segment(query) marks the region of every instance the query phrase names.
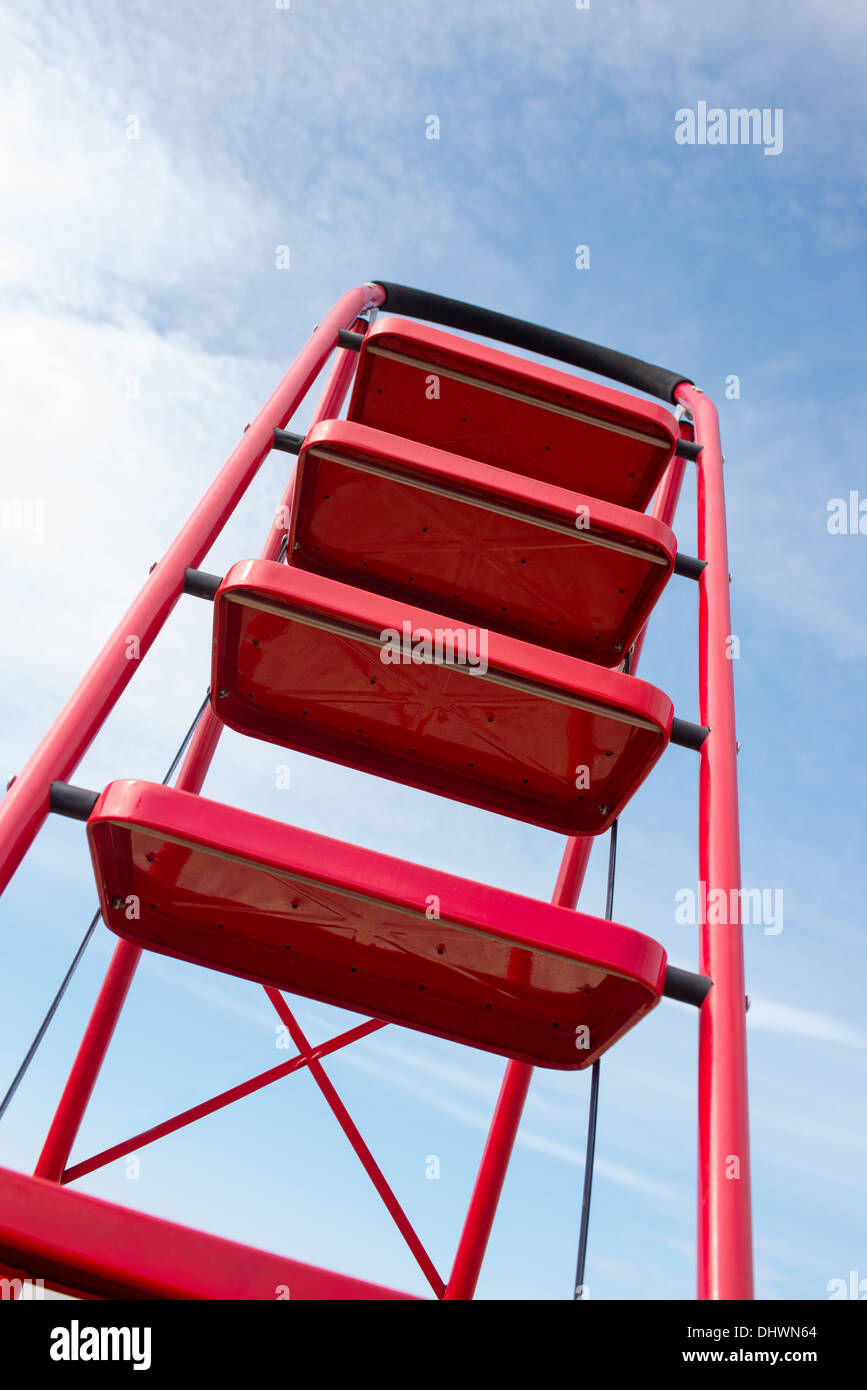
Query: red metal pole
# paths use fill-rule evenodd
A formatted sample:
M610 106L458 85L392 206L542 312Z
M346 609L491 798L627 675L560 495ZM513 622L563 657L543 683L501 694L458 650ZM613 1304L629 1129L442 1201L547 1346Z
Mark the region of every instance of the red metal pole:
M36 1166L34 1175L59 1182L97 1079L141 954L141 949L121 940L117 945ZM360 308L383 297L379 287L364 287L346 294L311 339L246 434L217 479L222 478L247 439L256 432L250 457L257 457L248 482L273 444L273 429L285 425L318 374L336 340L338 328L354 324ZM176 782L177 788L198 794L210 767L223 727L207 706L192 738ZM339 411L355 366L355 353L340 349L337 354L313 418L317 421L323 410ZM111 639L41 746L45 757L58 728L102 662L110 670ZM280 536L272 526L263 554L268 557L279 552ZM88 743L122 689L122 684L91 730ZM191 525L192 517L162 562L164 567ZM176 560L180 567L180 586L166 613L182 591L184 564ZM320 345L315 360L311 356L311 346L319 334ZM132 631L124 621L114 634ZM198 564L212 542L213 536L198 556ZM258 456L259 444L267 438L267 445ZM147 591L147 584L136 602L140 604ZM234 498L233 508L243 491L243 487ZM36 764L36 753L27 770ZM349 325L344 321L350 308ZM286 494L291 497L291 481Z
M34 1171L34 1176L60 1183L73 1144L94 1088L141 955L141 948L121 939L116 946ZM180 789L196 793L200 791L216 750L222 726L207 706L192 737L176 782Z
M14 780L0 807L0 888L2 892L41 827L49 810L49 786L53 780L68 780L138 666L183 591L184 569L199 566L271 449L274 427L284 427L320 371L337 340L338 329L351 326L362 309L381 302L385 293L377 286L361 286L346 293L316 330L231 455L147 581L24 769ZM138 659L128 658L128 638L138 639Z
M448 1300L471 1300L477 1283L534 1069L525 1063L508 1062L444 1298ZM578 901L594 839L573 837L567 842L552 899L553 904L574 909ZM658 488L651 510L653 515L669 526L673 522L685 469L684 460L673 459ZM637 639L631 665L634 674L646 628Z
M699 970L715 982L699 1013L698 1298L703 1299L751 1299L753 1295L748 1100L743 944L740 916L740 876L736 744L733 670L728 648L731 626L723 467L717 411L698 389L683 383L677 390L677 399L694 413L697 440L703 447L698 464L698 550L707 565L700 578L699 647L700 722L711 730L700 751L699 874L703 907L715 890L722 890L727 913L721 925L708 925L700 912Z
M34 1172L35 1176L59 1182L110 1042L116 1022L128 992L140 954L140 949L122 940L115 948L95 1006L81 1042Z

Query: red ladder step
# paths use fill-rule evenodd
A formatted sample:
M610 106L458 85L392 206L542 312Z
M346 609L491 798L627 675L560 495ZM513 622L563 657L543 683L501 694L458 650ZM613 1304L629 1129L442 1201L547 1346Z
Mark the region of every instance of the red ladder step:
M255 1300L376 1300L407 1299L413 1296L322 1269L123 1207L35 1178L0 1167L0 1271L8 1278L42 1279L45 1285L76 1297L114 1299Z
M666 955L660 944L629 928L356 847L187 793L145 782L125 781L111 783L98 799L87 825L103 918L113 932L145 948L536 1065L578 1070L589 1065L657 1003L664 986Z
M348 411L348 419L542 481L644 511L679 442L674 416L660 405L429 327L389 316L375 322L361 344L358 371Z
M443 609L461 621L489 626L509 635L608 666L620 664L672 574L677 546L672 530L655 519L623 507L347 421L330 420L310 431L300 452L289 538L292 565L427 607Z
M664 751L671 732L674 709L668 697L644 681L493 632L463 628L448 617L271 561L243 561L230 568L215 596L211 700L217 717L239 732L568 834L599 834L608 828Z

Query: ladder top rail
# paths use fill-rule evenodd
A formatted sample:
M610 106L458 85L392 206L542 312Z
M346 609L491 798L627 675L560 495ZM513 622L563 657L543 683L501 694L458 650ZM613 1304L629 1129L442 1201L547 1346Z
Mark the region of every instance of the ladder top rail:
M472 304L385 280L368 282L380 287L386 296L381 309L434 323L498 341L557 360L611 379L666 401L674 403L677 387L683 383L693 384L692 379L685 375L570 335Z

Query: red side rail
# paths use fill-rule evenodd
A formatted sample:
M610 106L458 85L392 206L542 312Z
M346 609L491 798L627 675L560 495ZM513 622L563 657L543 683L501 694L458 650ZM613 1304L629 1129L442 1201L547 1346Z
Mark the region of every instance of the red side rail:
M751 1299L753 1295L749 1137L743 939L739 910L741 887L733 665L727 653L731 624L723 466L717 410L699 389L684 382L676 391L678 401L693 412L697 441L703 445L698 465L698 549L707 565L699 581L699 697L701 722L711 730L700 751L699 878L709 892L722 889L727 903L739 905L727 925L700 925L699 969L715 982L701 1008L699 1025L698 1296L703 1299Z
M699 971L715 981L701 1009L699 1032L699 1114L697 1287L699 1299L752 1299L753 1280L743 944L740 920L725 926L700 926ZM675 388L675 398L693 414L695 441L702 448L697 462L699 558L708 562L700 578L699 649L700 721L711 730L701 749L699 843L699 879L710 891L723 888L728 902L739 902L740 872L733 671L725 649L731 628L723 470L717 411L709 398L685 381ZM507 1067L445 1297L464 1300L473 1296L532 1076L532 1067L513 1061ZM572 907L577 903L592 845L588 840L572 839L565 852L553 902ZM675 458L658 490L651 514L672 526L686 465ZM631 670L636 669L645 633L635 643Z
M383 292L379 286L361 286L346 293L319 325L255 420L246 429L241 440L166 552L22 772L14 780L0 806L0 888L2 892L42 825L49 810L49 790L52 780L68 780L129 682L139 662L127 658L128 635L137 635L143 659L183 592L185 569L198 567L237 506L273 445L273 429L283 427L303 400L337 342L339 329L351 328L364 308L382 302Z

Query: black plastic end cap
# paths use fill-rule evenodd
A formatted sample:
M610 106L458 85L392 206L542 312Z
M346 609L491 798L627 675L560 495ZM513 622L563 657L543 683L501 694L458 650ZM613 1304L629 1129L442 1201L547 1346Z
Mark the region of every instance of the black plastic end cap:
M663 992L664 996L688 1004L700 1007L712 987L713 982L710 978L667 964Z
M272 448L297 455L304 443L304 436L296 433L275 428Z
M62 781L55 781L50 784L49 807L51 812L82 821L88 820L99 797L99 793L72 785Z
M698 581L708 562L683 553L678 552L673 568L675 574Z
M689 721L674 717L671 730L670 739L671 743L690 748L696 751L700 750L710 731L707 727Z
M185 569L184 586L184 593L200 598L213 601L222 581L222 577L189 567Z
M365 335L341 328L338 332L338 345L342 348L354 351L360 351Z
M680 439L675 449L675 456L693 461L697 461L704 446L695 442Z

